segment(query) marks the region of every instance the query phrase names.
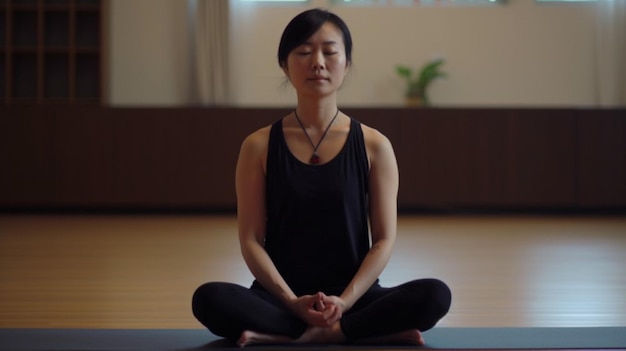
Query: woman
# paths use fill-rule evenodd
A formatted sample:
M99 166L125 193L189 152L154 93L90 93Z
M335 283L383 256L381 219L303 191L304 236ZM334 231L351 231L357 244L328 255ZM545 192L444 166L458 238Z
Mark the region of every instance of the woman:
M250 288L228 283L212 282L199 287L193 298L193 311L197 319L215 334L236 341L240 346L263 343L402 343L420 345L424 343L420 332L433 327L449 310L451 296L448 287L437 279L415 280L396 287L384 288L378 284L378 278L389 260L396 235L398 172L395 156L389 140L375 129L363 125L341 112L337 106L337 93L351 65L352 40L348 28L338 16L325 10L313 9L299 14L285 27L278 50L278 63L297 92L297 107L293 112L276 122L249 135L242 143L236 173L239 237L242 254L255 279Z

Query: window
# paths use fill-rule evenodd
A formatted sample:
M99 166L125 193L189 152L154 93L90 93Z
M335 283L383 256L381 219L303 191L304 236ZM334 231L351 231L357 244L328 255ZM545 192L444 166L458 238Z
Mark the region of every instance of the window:
M551 3L566 2L595 2L598 0L536 0L537 2L542 3L548 3L553 2Z
M328 0L328 5L333 6L442 6L491 5L504 3L508 0ZM310 0L237 0L242 3L273 4L279 5L298 4L306 4L310 2ZM580 1L591 1L589 0L577 0Z
M331 5L344 6L422 6L451 6L484 5L492 5L505 3L507 0L330 0Z
M310 4L310 0L229 0L233 5L238 6L263 7L298 7Z
M240 0L241 2L256 3L284 3L282 4L291 3L306 3L310 0Z

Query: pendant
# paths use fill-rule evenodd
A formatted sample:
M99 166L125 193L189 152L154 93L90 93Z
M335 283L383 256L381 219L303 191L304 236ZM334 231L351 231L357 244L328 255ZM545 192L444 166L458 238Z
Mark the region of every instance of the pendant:
M320 160L319 156L315 153L311 156L311 157L309 161L310 164L319 164Z

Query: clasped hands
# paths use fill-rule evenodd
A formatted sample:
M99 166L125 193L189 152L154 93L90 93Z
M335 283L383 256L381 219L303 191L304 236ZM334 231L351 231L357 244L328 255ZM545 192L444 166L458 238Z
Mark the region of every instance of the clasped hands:
M295 314L297 315L311 326L324 327L329 327L340 320L346 307L345 303L339 296L329 296L319 291L317 294L300 296L291 303L291 307Z

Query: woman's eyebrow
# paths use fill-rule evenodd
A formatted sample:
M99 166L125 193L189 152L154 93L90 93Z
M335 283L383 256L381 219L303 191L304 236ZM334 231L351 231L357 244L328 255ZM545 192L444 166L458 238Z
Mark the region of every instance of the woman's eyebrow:
M337 41L329 40L330 41L326 41L322 42L322 45L338 45L338 43ZM310 46L314 44L310 41L307 41L302 44L302 45L306 45Z

